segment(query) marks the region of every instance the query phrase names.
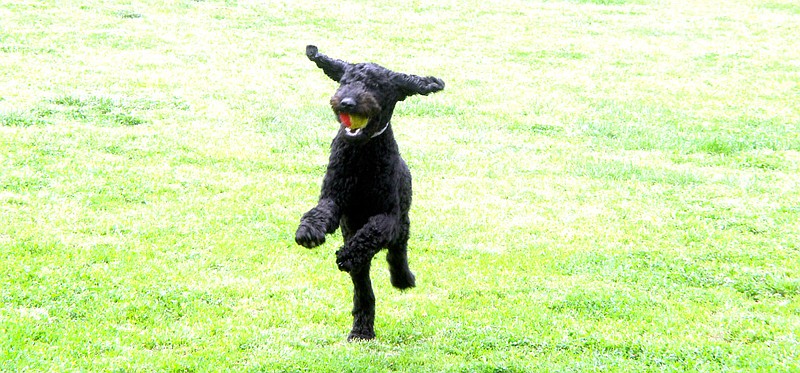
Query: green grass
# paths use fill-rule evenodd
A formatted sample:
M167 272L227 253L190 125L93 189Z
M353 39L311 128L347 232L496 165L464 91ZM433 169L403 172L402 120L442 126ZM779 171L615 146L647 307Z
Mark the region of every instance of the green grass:
M169 2L0 2L0 371L337 372L601 372L792 372L800 370L800 142L799 7L791 1L525 1L292 3L188 0ZM338 271L332 259L341 239L338 234L317 250L304 250L292 242L298 218L315 203L336 124L326 104L336 85L304 57L305 44L314 43L327 55L352 61L373 61L399 71L443 78L446 91L400 102L392 124L415 181L410 260L419 286L403 294L391 288L384 265L376 262L373 278L377 301L376 341L347 344L351 292L348 276Z

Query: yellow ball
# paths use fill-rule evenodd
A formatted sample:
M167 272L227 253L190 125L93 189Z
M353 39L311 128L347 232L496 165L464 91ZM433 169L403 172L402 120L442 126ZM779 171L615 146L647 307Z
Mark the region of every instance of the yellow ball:
M354 115L350 114L350 120L351 124L350 128L355 129L363 128L367 124L368 120L368 118L359 116L358 115Z

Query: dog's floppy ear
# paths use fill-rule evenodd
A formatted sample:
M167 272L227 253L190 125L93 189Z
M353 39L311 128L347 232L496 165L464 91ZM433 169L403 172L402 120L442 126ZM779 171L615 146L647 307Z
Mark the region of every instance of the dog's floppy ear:
M392 81L398 86L402 94L406 96L410 96L416 94L426 95L430 93L437 92L444 89L445 83L440 79L432 76L422 77L414 75L399 73L395 73L392 77Z
M338 83L344 74L349 64L343 61L337 59L333 59L325 55L318 52L318 48L313 45L307 45L306 52L307 57L323 70L325 74Z

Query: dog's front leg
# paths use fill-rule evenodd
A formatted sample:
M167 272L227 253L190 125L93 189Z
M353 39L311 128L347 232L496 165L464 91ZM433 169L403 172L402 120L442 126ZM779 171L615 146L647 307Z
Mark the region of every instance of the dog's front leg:
M362 227L349 239L345 243L336 253L337 259L337 265L340 270L351 273L359 270L363 268L369 263L376 253L386 246L394 236L397 230L398 220L395 216L385 214L381 214L370 217L366 224Z
M335 202L331 199L324 198L319 201L318 205L307 212L302 216L300 224L297 230L295 239L298 244L307 248L312 248L320 245L325 242L325 234L330 234L335 232L339 224L340 215L339 208Z

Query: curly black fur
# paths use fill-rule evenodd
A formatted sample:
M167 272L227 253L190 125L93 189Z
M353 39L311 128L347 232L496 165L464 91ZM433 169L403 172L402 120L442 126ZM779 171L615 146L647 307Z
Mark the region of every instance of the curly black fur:
M369 275L371 260L383 248L388 249L387 258L392 286L402 290L415 286L415 278L407 264L407 245L410 221L408 215L412 197L411 175L399 152L392 130L390 122L396 103L414 94L426 95L444 89L444 83L441 79L396 73L373 63L352 64L320 54L315 46L307 46L306 53L309 59L340 85L330 101L333 111L342 125L331 145L331 153L318 204L302 216L295 238L297 243L310 249L325 242L325 235L335 232L340 226L345 243L336 253L338 269L349 273L354 285L353 326L347 340L374 338L375 299ZM352 131L342 120L342 115L352 115L368 118L366 126Z

